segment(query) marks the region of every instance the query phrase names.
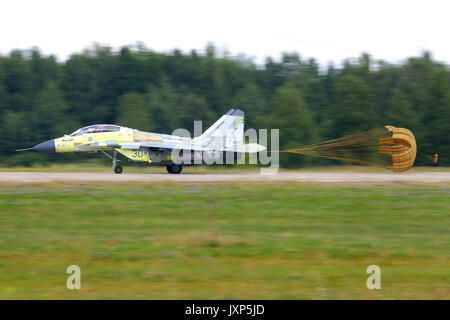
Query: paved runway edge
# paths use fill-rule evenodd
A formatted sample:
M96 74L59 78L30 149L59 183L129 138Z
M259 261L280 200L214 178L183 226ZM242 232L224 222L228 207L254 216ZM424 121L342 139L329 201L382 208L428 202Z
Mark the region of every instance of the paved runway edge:
M433 183L446 183L450 182L450 172L388 173L338 172L282 172L272 175L263 175L254 172L250 173L183 173L179 175L163 173L126 173L119 175L107 172L80 172L76 173L72 172L0 172L0 183L47 183L51 182L68 183L130 183L137 182L141 183L164 182L169 181L179 183L209 183L240 182L272 183L287 182L316 183L325 183L356 184L360 183L375 184L382 184L403 183L410 184Z

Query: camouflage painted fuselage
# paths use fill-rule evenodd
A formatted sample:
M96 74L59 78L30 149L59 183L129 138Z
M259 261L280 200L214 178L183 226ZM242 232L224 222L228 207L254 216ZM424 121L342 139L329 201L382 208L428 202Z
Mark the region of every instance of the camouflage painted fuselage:
M264 146L254 143L244 144L244 111L231 109L228 113L224 115L201 135L194 138L140 131L135 129L114 125L107 124L93 125L79 129L71 134L52 140L47 141L25 150L33 150L43 152L55 152L59 153L70 152L85 152L114 151L113 165L115 166L115 154L119 153L131 160L160 165L180 164L179 158L184 158L182 165L201 164L212 159L238 159L242 153L253 153L265 150Z

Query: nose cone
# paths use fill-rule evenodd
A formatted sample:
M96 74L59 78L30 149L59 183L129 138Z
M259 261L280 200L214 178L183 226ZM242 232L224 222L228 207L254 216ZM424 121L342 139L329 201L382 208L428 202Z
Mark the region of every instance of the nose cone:
M32 150L34 150L40 152L55 152L55 141L53 140L48 140L33 147Z

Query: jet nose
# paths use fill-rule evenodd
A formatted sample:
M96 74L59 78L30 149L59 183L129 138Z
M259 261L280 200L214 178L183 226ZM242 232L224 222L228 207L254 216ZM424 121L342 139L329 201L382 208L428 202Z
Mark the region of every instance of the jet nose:
M33 147L32 150L34 150L40 152L55 152L55 141L53 140L48 140Z

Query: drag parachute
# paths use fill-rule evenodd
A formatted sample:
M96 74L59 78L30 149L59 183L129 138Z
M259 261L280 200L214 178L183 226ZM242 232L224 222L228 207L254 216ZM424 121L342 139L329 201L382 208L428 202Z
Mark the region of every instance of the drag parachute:
M403 128L398 128L391 126L384 126L388 131L392 132L392 136L383 137L379 139L379 147L378 152L384 154L389 154L392 158L392 163L385 168L398 172L402 172L410 169L413 165L416 157L417 149L416 141L414 135L410 130Z
M346 136L339 138L325 141L303 147L284 150L279 152L284 152L315 156L345 161L365 165L380 165L390 170L397 172L405 171L411 168L415 161L417 150L416 140L413 134L410 130L403 128L397 128L393 126L386 126L384 127Z

